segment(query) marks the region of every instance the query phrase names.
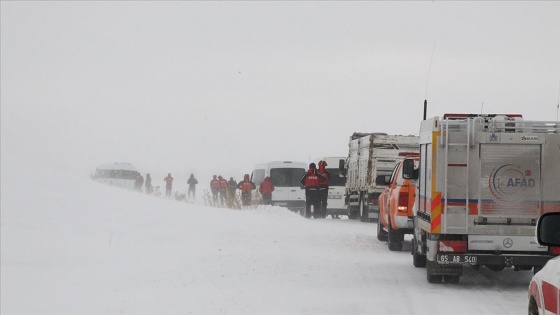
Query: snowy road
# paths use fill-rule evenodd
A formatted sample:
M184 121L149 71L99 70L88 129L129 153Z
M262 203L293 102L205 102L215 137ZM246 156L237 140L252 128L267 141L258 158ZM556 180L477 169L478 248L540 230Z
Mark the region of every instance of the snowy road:
M376 224L345 220L307 220L282 208L273 207L242 211L207 207L162 199L101 185L82 178L59 174L42 177L31 183L20 180L16 173L7 170L2 178L1 281L1 313L5 315L48 314L320 314L526 314L527 288L532 272L498 271L466 269L460 284L427 284L425 269L413 268L409 241L402 252L392 252L374 237Z

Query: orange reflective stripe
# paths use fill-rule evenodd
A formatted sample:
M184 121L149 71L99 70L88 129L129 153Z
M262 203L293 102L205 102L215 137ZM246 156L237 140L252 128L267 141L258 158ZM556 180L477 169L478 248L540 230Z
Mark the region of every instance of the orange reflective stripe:
M431 206L431 233L440 233L441 231L441 220L442 206L441 193L437 193L432 199Z

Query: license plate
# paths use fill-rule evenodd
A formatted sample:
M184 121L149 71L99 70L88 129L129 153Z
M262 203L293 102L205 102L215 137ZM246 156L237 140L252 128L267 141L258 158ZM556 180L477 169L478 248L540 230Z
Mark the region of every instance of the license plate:
M437 254L437 262L443 264L462 263L466 263L474 265L477 263L477 257L475 256L469 255L465 255L443 254Z
M342 195L330 195L329 194L328 199L342 199Z

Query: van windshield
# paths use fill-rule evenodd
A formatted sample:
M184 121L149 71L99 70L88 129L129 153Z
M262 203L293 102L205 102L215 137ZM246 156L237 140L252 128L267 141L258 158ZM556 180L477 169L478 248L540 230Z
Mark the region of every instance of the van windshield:
M296 187L300 186L300 180L304 173L305 173L305 169L301 168L274 168L270 170L270 175L272 182L275 187Z

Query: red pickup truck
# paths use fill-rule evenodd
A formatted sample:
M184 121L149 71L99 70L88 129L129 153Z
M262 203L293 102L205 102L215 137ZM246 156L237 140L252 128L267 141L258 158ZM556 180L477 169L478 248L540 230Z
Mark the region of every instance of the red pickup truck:
M379 218L377 228L377 238L381 241L387 241L389 250L394 251L398 251L402 250L404 238L404 234L413 234L413 217L412 208L414 204L415 197L416 181L418 178L418 170L419 160L418 153L412 153L404 152L399 155L405 156L398 162L390 176L380 176L376 179L381 184L387 185L384 191L379 198Z

